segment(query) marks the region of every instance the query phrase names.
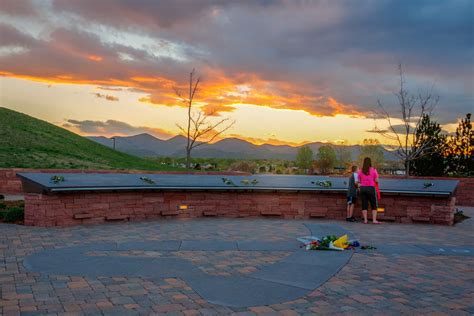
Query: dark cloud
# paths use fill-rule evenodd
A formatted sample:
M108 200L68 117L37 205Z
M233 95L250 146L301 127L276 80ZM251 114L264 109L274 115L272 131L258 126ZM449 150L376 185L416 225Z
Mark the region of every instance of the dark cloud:
M367 114L374 110L377 98L388 104L393 101L393 93L397 88L397 63L403 63L409 88L414 94L434 82L441 99L436 113L442 123L453 121L472 109L474 84L472 75L474 71L473 22L472 15L474 2L469 0L446 0L312 1L246 1L190 0L176 1L124 0L78 1L56 0L52 4L53 14L68 20L72 16L80 22L69 28L55 28L46 41L31 38L11 28L0 29L4 41L29 48L28 52L2 58L1 71L23 76L97 84L103 86L128 87L149 95L141 100L155 104L176 105L176 97L172 91L173 86L184 86L187 72L194 67L202 73L204 86L202 98L209 108L228 110L232 102L250 103L278 108L302 109L314 115ZM126 32L170 43L180 49L183 56L180 60L164 54L158 56L145 47L124 43L118 44L105 41L91 31L95 24L110 33ZM236 85L247 85L252 89L247 95L235 94ZM11 14L21 15L21 9L10 9Z
M114 136L135 135L145 133L150 134L161 139L166 139L175 136L168 131L159 128L145 127L143 126L137 127L121 121L113 120L101 121L68 119L62 126L85 135L97 135Z
M0 46L20 46L26 48L30 47L35 41L35 39L28 35L21 32L15 28L9 25L4 23L0 23Z
M197 19L206 18L216 10L234 6L243 7L247 8L251 10L256 7L265 8L278 4L281 1L262 1L244 0L238 1L216 0L179 0L181 1L171 0L158 1L150 0L103 0L99 1L91 0L72 1L64 0L54 0L54 7L59 11L75 13L90 20L127 30L132 28L146 30L155 30L163 28L168 28L178 24L193 25Z
M402 124L395 124L391 126L393 127L392 128L384 129L380 129L375 126L374 127L373 129L367 130L365 131L369 133L384 134L393 134L394 130L396 134L406 135L406 126ZM412 125L410 130L410 134L412 133L414 129L414 125Z
M1 13L10 15L19 16L30 16L36 14L36 10L34 5L33 5L32 1L28 0L0 0L0 3Z
M95 96L99 98L103 98L108 101L119 101L119 98L111 95L98 93L94 93Z

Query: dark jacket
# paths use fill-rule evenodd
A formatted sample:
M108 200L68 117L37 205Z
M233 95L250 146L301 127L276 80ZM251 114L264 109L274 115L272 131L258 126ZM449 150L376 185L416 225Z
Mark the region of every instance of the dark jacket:
M347 194L348 198L349 196L356 197L357 195L357 190L356 181L357 183L356 177L356 173L351 173L351 175L349 179L348 189Z

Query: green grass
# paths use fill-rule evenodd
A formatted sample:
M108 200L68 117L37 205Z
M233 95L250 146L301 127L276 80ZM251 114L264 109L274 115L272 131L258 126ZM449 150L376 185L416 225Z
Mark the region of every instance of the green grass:
M49 123L12 110L0 107L0 168L13 168L72 169L126 169L149 170L177 170L160 164L150 159L146 159L119 152Z

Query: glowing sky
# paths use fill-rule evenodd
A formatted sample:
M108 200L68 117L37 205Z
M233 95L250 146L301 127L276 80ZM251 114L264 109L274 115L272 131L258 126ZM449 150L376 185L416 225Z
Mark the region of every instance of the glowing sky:
M474 90L473 0L387 1L383 0L337 1L241 1L197 0L193 1L97 0L0 0L0 105L35 116L84 135L132 135L145 132L167 139L178 133L176 124L185 121L185 110L174 94L174 88L184 88L190 71L194 68L203 77L198 99L203 111L217 111L219 118L228 117L237 123L224 136L244 138L255 143L265 142L297 144L309 141L323 141L356 143L377 136L366 131L374 127L374 112L378 98L395 113L398 63L403 64L409 89L415 94L433 85L440 98L434 117L448 130L452 130L457 120L473 110ZM385 123L379 119L376 126L383 128Z

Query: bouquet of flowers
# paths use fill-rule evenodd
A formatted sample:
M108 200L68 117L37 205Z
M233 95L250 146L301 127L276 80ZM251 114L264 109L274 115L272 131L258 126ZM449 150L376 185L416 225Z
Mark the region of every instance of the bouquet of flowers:
M329 235L324 237L320 240L312 240L306 247L307 250L332 250L331 245L333 241L337 240L337 237L334 235Z
M360 246L359 242L356 240L348 240L348 235L344 235L338 238L337 236L333 235L327 235L326 237L320 238L309 236L298 238L299 241L303 243L306 250L331 250L342 251L346 249L353 249Z

